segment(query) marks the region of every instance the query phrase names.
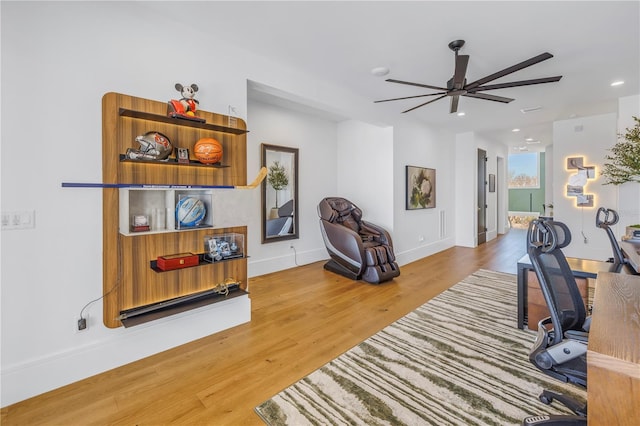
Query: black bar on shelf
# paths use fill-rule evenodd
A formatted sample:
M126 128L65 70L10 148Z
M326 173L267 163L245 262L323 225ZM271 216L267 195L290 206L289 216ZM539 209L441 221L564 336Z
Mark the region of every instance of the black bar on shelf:
M126 328L193 309L244 295L249 293L239 288L239 283L234 283L227 286L228 294L221 293L221 289L212 289L163 301L121 311L118 318Z

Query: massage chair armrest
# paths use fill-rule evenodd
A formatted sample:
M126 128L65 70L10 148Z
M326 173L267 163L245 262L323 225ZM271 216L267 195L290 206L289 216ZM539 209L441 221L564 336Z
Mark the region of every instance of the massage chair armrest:
M361 224L365 227L373 230L378 233L378 236L374 239L382 244L384 244L393 247L391 236L387 230L380 226L364 220L361 220Z
M354 231L349 228L339 224L335 224L322 219L320 219L321 227L327 248L332 251L336 251L346 256L361 265L365 263L365 252L363 243L361 237ZM331 246L336 250L331 250Z

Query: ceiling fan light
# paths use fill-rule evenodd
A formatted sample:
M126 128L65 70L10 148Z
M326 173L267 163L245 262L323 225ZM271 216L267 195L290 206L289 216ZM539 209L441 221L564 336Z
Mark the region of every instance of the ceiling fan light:
M616 81L615 81L611 83L611 86L614 87L619 86L624 84L624 81L620 80Z
M458 112L457 115L458 116L465 116L466 114L467 113L460 111L462 112Z

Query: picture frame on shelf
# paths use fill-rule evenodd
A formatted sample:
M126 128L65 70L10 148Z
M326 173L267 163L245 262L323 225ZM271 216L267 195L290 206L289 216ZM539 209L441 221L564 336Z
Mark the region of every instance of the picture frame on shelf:
M177 162L181 164L188 164L190 163L189 156L189 150L186 148L176 148L176 154Z

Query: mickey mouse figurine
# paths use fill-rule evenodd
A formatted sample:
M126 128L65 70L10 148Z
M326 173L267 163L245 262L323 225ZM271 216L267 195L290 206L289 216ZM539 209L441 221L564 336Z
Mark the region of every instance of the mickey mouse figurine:
M182 98L178 100L171 100L168 104L168 115L174 118L181 118L203 122L206 120L195 116L195 112L197 109L198 100L194 99L196 93L199 89L196 84L192 84L189 86L184 86L178 82L175 86L176 90L180 92L182 96Z

